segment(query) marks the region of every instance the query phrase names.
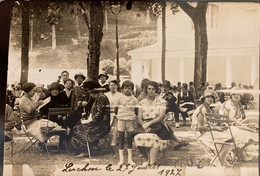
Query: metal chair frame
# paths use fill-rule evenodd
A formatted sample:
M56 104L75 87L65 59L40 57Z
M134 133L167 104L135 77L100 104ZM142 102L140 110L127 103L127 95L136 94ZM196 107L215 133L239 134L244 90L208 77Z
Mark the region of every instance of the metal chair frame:
M235 140L232 131L230 127L230 123L234 121L229 120L229 117L225 115L216 114L210 113L206 113L207 125L208 123L210 133L215 147L216 152L214 158L211 163L212 166L217 157L219 158L219 162L220 160L221 162L219 154L225 145L233 145L236 150L238 148L235 142ZM212 129L213 124L219 124L224 125L228 127L228 130L230 134L231 140L227 141L216 141L213 134ZM238 160L241 156L243 151L245 151L246 143L241 149L236 159L233 159L232 167L234 167ZM222 145L220 149L221 150L218 150L217 145L218 144ZM223 166L222 162L221 165Z

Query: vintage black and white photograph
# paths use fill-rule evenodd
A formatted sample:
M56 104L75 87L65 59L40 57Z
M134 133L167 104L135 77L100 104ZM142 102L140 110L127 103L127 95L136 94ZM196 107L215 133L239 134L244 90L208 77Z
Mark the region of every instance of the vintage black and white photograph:
M2 172L3 176L116 175L187 176L203 175L212 176L257 176L259 172L259 60L260 45L260 2L227 2L143 0L69 0L65 1L39 0L0 1L1 19L5 20L1 41L1 55L1 89L6 87L0 98L4 103L1 109L1 132Z

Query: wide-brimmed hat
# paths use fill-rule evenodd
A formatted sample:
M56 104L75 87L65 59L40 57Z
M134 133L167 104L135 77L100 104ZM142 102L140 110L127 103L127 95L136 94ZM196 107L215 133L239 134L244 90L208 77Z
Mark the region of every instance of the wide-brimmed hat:
M53 82L49 87L49 90L58 89L58 90L62 90L62 86L57 82Z
M99 80L101 76L105 76L107 80L109 77L107 74L108 73L100 73L98 76L98 78Z
M215 95L213 90L208 89L204 91L203 95L204 99L206 97L210 97L208 96L216 97L213 95Z
M88 80L84 82L82 88L84 90L88 92L86 93L92 93L101 91L105 91L106 90L105 88L101 88L99 83L97 81L93 80Z
M241 96L242 96L242 95L241 91L239 87L233 87L230 92L230 96L235 95L233 94L237 94Z
M45 86L42 84L36 84L36 88L43 88Z
M215 94L213 90L207 89L203 92L202 98L201 96L201 101L204 101L206 97L213 97L215 99L218 97L215 97Z
M77 73L76 75L75 73L74 79L76 80L77 77L81 76L83 79L84 80L87 78L82 74L84 73Z

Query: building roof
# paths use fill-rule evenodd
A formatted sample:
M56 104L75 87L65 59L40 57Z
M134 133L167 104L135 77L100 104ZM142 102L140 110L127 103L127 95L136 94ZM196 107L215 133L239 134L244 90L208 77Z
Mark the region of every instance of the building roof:
M258 56L259 54L259 48L255 46L239 46L235 47L214 47L216 48L210 47L208 49L208 58L221 57L243 56ZM157 43L155 44L129 51L128 54L134 57L131 58L133 59L160 59L161 57L161 51L162 53L161 44ZM173 49L175 48L168 47L166 50L166 57L170 59L177 58L194 58L194 49Z

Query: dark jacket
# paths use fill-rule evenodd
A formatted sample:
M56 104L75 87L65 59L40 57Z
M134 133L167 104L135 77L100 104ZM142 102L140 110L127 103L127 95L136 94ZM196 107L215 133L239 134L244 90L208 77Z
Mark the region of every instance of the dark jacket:
M86 93L78 86L74 86L73 89L71 97L71 102L72 110L74 111L78 111L83 112L82 108L78 107L78 101L84 101L86 98Z
M51 96L51 101L43 107L42 107L40 111L42 117L43 116L45 115L46 117L48 114L49 108L58 108L62 106L60 106L61 102L60 95L59 93L58 96Z
M99 126L104 126L106 123L109 127L110 121L110 109L109 105L110 105L108 98L102 93L100 93L95 100L93 105L91 109L91 114L92 112L93 123L94 123Z
M60 98L59 102L59 106L62 107L71 107L71 103L73 91L71 93L69 97L67 96L66 91L63 91L59 93Z
M192 94L191 95L190 91L186 91L188 92L185 94L182 92L178 94L178 105L179 105L185 102L194 102L194 98Z

